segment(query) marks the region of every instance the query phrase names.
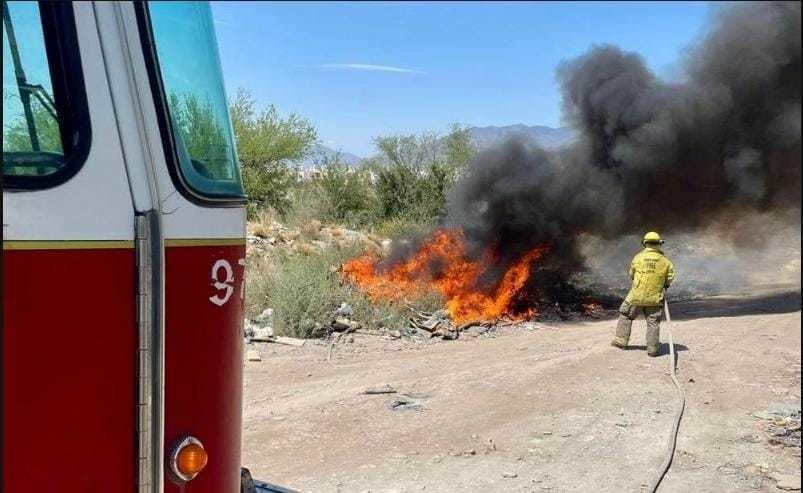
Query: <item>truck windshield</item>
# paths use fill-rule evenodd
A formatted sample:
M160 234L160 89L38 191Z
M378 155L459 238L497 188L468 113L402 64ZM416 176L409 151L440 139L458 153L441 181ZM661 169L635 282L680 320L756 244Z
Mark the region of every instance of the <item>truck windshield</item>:
M209 197L243 197L243 192L234 139L227 103L210 6L205 2L160 2L149 2L148 7L158 63L168 108L170 124L175 142L180 173L187 186L198 195Z

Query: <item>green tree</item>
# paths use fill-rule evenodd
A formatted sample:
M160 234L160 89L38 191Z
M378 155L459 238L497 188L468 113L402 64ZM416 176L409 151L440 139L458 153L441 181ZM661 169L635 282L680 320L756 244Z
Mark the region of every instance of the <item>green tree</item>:
M455 124L451 128L448 134L442 137L432 133L387 136L377 137L374 142L380 153L379 159L373 162L372 167L376 177L376 194L381 216L385 218L408 217L412 219L425 220L437 217L444 212L446 194L461 172L473 157L476 151L470 140L469 129Z
M256 111L254 98L246 90L240 89L229 106L240 160L242 166L245 189L249 197L249 213L253 214L258 208L271 207L283 215L287 213L291 203L290 192L297 179L297 174L291 163L308 156L317 138L317 132L309 120L294 114L284 117L280 116L276 108L272 105L260 112Z
M471 140L470 129L459 124L451 124L450 131L443 139L447 165L454 170L455 174L459 174L476 155L477 150Z
M423 171L427 165L439 158L439 140L437 135L433 133L424 133L420 135L411 134L405 135L382 136L374 138L374 144L386 160L393 165L411 170Z
M36 134L38 138L40 150L48 152L62 153L63 151L58 120L42 105L33 98L31 106ZM33 150L29 126L24 114L20 113L17 117L12 119L9 123L4 122L3 135L3 152L29 152Z
M321 170L311 179L314 189L319 198L323 202L322 219L347 224L356 227L367 224L375 215L377 203L377 199L369 170L365 168L352 168L342 162L338 153L333 156L324 156L319 164Z

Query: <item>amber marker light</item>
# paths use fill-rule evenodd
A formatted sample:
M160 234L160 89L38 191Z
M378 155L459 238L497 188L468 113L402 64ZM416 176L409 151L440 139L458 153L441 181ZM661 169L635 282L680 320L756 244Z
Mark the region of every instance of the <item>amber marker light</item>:
M175 448L171 458L171 467L172 471L177 477L183 481L189 481L202 471L207 464L208 460L208 456L201 442L197 439L193 437L185 437Z

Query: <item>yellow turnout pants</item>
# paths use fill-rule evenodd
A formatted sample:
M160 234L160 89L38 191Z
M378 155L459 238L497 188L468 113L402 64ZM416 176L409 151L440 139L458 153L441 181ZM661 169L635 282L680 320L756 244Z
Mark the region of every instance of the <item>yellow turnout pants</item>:
M632 323L640 313L644 314L647 323L646 340L647 353L658 353L660 345L660 321L662 314L662 306L637 306L631 305L628 301L624 301L619 309L620 315L617 324L615 338L615 342L623 346L627 346L630 338Z

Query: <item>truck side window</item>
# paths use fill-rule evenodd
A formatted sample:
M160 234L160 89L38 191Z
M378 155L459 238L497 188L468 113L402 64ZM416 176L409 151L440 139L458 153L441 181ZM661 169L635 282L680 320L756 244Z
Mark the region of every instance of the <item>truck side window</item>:
M35 2L3 2L3 170L4 188L46 188L63 182L79 169L87 147L89 123L80 65L75 66L79 57L71 6L67 5L42 4ZM68 83L64 73L69 73L72 81Z
M182 184L202 198L243 198L243 191L234 138L227 103L210 7L206 2L160 2L148 2L150 24L161 83L161 96L166 103L170 128Z

